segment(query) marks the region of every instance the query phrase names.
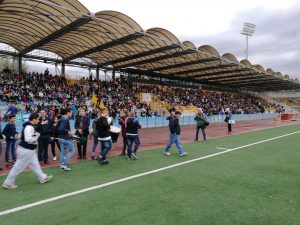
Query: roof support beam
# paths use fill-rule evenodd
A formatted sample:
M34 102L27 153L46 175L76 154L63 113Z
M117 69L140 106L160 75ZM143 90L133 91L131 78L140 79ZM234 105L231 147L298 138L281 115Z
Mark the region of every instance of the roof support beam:
M195 53L197 51L190 49L186 49L188 50L184 50L173 53L160 56L148 59L143 60L141 61L133 62L125 64L115 67L115 69L119 69L128 67L140 65L145 64L152 63L158 61L167 59L171 58L178 57L189 54Z
M139 32L135 32L135 33L130 34L121 38L117 39L93 48L87 50L71 56L67 58L64 59L65 62L70 61L74 59L83 57L106 49L118 45L123 44L127 42L141 37L145 35L144 34Z
M19 52L21 53L19 54L23 55L33 50L37 49L42 46L58 38L67 33L76 29L91 20L91 17L83 17L74 21L68 25L54 32L46 37L43 38L37 42Z
M188 77L193 78L197 78L207 76L219 75L232 73L236 73L245 72L250 70L252 69L235 69L237 70L222 71L214 72L203 74L197 74L192 76L188 76Z
M221 75L217 77L208 77L207 79L211 81L218 81L224 79L231 78L235 79L233 78L242 78L247 77L249 79L252 77L260 77L264 76L262 74L254 73L251 73L247 74L243 74L227 75L225 73L225 76L221 76Z
M182 75L191 73L207 71L207 70L218 69L222 69L230 67L237 66L236 64L230 64L226 65L222 65L206 67L200 68L189 70L180 71L175 73L172 73L172 75ZM221 59L218 58L214 58L210 59L210 61L219 60Z
M174 49L179 48L180 48L180 46L175 44L173 44L169 46L166 46L154 49L147 51L142 52L137 54L131 55L124 57L109 61L101 63L98 65L101 67L109 65L113 65L119 63L131 60L148 56L158 53Z
M197 60L183 63L176 64L174 65L170 65L162 67L159 67L152 70L150 71L161 71L171 69L179 68L181 67L194 65L208 62L220 60L219 58L213 57L212 58L204 59ZM175 73L171 74L174 75L174 74Z

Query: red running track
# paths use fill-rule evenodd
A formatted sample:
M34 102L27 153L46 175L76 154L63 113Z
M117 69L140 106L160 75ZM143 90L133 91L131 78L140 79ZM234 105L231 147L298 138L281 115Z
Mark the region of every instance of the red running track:
M141 146L139 151L143 151L148 150L155 148L164 147L168 143L169 133L169 129L166 127L162 128L153 128L141 130L140 133ZM236 135L238 134L262 130L270 128L279 127L296 124L298 122L283 122L271 120L259 120L257 121L249 121L239 122L233 126L233 130L230 135ZM214 124L207 127L206 132L207 139L221 138L222 137L228 136L227 129L227 125L224 123L220 124ZM193 141L195 138L195 126L183 126L182 129L181 139L183 143L187 143ZM114 156L119 155L122 151L122 138L120 134L117 143L113 144L112 150L110 151L109 156ZM59 165L59 161L53 161L51 151L49 145L49 154L50 164L42 165L42 167L57 166ZM87 154L87 158L89 161L93 145L93 139L88 141ZM0 165L4 165L4 160L5 144L2 147L2 153L0 161ZM0 171L0 174L7 174L11 167L10 165L6 165L2 171ZM75 153L71 161L72 162L78 162L77 157L77 150L75 142ZM203 133L199 132L199 140L202 140L202 134ZM99 142L96 151L99 155ZM58 148L56 153L58 157L59 155Z

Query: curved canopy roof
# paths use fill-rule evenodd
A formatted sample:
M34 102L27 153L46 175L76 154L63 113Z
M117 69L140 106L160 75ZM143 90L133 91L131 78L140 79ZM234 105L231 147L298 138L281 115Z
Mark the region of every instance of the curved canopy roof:
M270 68L266 70L260 65L254 65L246 59L239 62L233 54L227 53L221 55L213 46L203 45L197 48L192 42L188 41L181 42L172 32L162 28L152 28L145 31L140 25L127 15L114 11L101 11L94 14L89 12L78 0L0 0L0 41L15 48L20 56L24 56L33 50L39 49L56 53L62 58L62 62L67 63L79 58L87 58L93 61L99 67L109 67L115 70L124 70L134 73L145 74L175 79L240 88L254 89L258 87L275 88L299 88L299 82L287 75L283 76Z

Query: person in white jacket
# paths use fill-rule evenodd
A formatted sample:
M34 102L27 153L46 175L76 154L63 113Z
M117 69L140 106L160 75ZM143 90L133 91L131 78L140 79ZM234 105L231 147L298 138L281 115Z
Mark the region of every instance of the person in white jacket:
M39 115L36 113L32 113L29 118L28 122L24 123L22 132L21 137L21 141L18 147L17 154L17 160L7 177L2 186L7 189L14 189L18 187L15 184L15 180L18 175L28 166L38 177L40 183L45 183L51 180L54 176L49 176L42 171L37 157L36 150L38 143L38 137L41 135L35 131L35 127L39 122Z

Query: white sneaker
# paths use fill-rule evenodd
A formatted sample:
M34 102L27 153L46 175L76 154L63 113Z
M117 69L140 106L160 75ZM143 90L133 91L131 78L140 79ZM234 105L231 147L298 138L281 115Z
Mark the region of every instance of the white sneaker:
M164 152L164 155L169 156L172 154L169 152Z
M2 186L7 189L16 189L17 187L17 185L13 184L6 184L4 182Z
M51 176L48 176L41 182L42 184L50 181L53 177L53 175L49 175Z
M188 153L184 152L179 155L182 157L188 155L186 154Z
M53 161L56 161L57 159L57 157L55 155L53 158Z
M131 153L132 160L133 159L137 159L137 156L133 153Z
M61 171L69 171L72 169L66 165L62 164L60 166Z

